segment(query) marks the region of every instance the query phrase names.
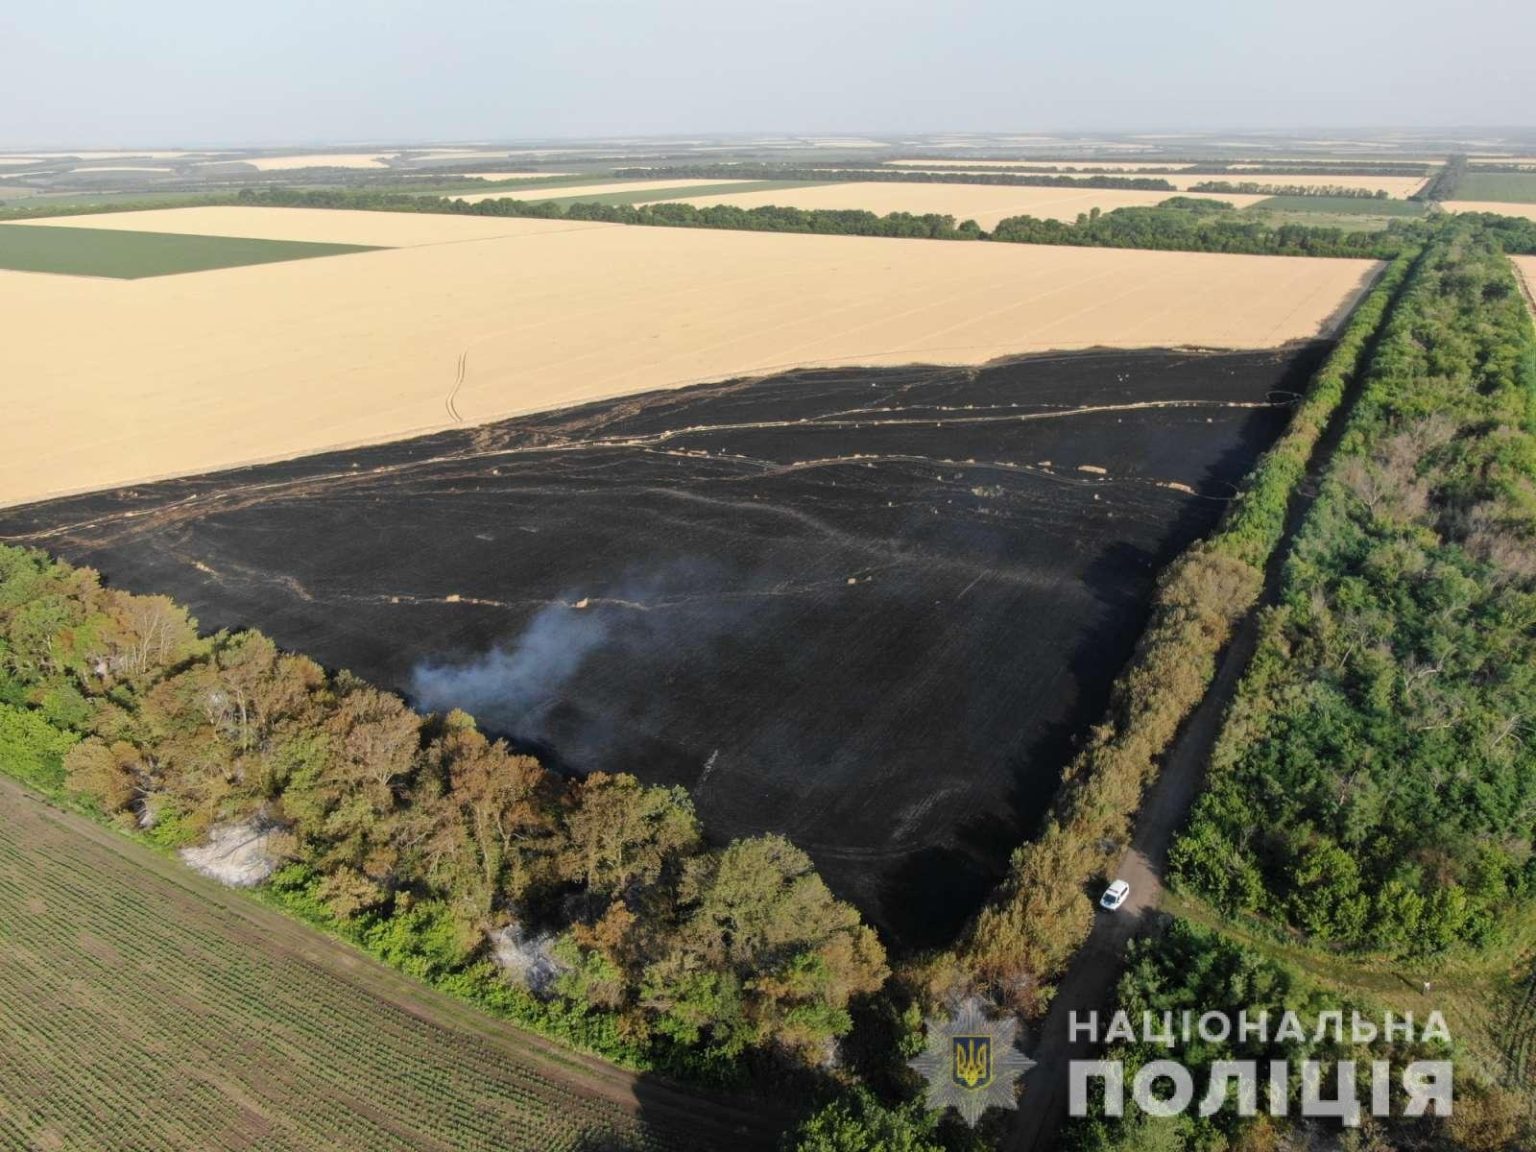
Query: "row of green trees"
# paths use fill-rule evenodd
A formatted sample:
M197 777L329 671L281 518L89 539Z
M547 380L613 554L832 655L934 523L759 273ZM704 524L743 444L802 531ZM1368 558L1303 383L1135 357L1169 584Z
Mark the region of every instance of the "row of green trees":
M1258 913L1285 922L1317 942L1410 956L1491 940L1510 906L1536 892L1536 347L1530 315L1497 239L1467 218L1444 226L1390 322L1339 452L1286 570L1283 600L1265 619L1261 644L1232 708L1212 766L1211 783L1172 859L1178 875L1228 913Z
M616 178L630 180L659 179L719 179L972 184L1126 190L1175 191L1175 185L1158 176L1028 174L1017 172L938 172L892 168L854 168L838 166L815 166L736 164L694 165L617 169L614 174Z
M1468 159L1465 155L1453 155L1428 183L1414 195L1412 199L1437 202L1454 199L1459 188L1467 173Z
M1279 184L1271 182L1250 180L1237 182L1211 180L1193 184L1188 191L1233 194L1252 194L1268 196L1324 196L1332 198L1389 199L1389 193L1383 189L1372 190L1350 185Z
M677 203L643 205L567 204L499 198L469 203L459 199L368 189L302 189L282 188L242 189L238 194L192 197L172 203L103 205L90 208L20 207L0 212L1 220L166 207L238 205L323 208L591 221L632 225L953 240L1273 255L1391 259L1422 244L1434 229L1431 221L1394 219L1384 231L1355 230L1290 223L1274 225L1261 216L1237 212L1226 202L1174 196L1155 207L1122 208L1104 214L1096 209L1068 222L1022 216L1005 219L989 235L970 219L957 224L954 216L765 206L747 209L731 205L695 206ZM1536 220L1484 214L1479 225L1495 233L1507 252L1536 254Z
M1004 219L995 226L990 238L999 242L1279 255L1389 259L1421 243L1427 230L1418 220L1393 220L1384 231L1364 231L1288 223L1275 226L1263 217L1236 211L1228 202L1176 196L1155 207L1129 207L1105 213L1091 212L1070 223L1023 216Z
M202 637L185 611L167 598L126 594L103 586L94 572L50 561L39 552L0 546L0 767L47 791L79 798L91 808L168 848L194 844L215 826L236 822L269 829L269 849L283 866L272 886L283 902L343 932L404 969L641 1066L660 1065L724 1079L749 1054L773 1054L801 1064L819 1062L850 1025L849 1002L879 989L887 974L882 946L853 908L833 898L804 854L780 837L764 836L710 848L684 790L644 786L625 774L565 781L479 733L470 717L417 715L398 698L277 648L256 631ZM504 978L491 960L492 932L513 926L526 937L545 934L549 986L530 990Z

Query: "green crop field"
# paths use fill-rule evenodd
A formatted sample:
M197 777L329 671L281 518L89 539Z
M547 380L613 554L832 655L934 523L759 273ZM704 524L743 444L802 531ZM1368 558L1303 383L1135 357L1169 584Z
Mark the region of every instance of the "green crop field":
M1485 201L1515 203L1536 203L1536 173L1481 173L1473 171L1465 175L1455 189L1454 199L1465 201Z
M267 907L204 879L118 833L50 806L9 779L0 783L0 1070L0 1149L207 1150L249 1149L340 1150L670 1149L690 1147L694 1123L673 1101L668 1122L678 1138L645 1119L629 1074L556 1049L406 979Z
M130 279L372 251L365 246L227 237L216 237L73 227L0 224L0 270Z
M1381 217L1421 217L1426 209L1424 204L1417 201L1356 197L1312 196L1274 196L1255 203L1245 210L1252 212L1264 211L1309 214L1376 216Z

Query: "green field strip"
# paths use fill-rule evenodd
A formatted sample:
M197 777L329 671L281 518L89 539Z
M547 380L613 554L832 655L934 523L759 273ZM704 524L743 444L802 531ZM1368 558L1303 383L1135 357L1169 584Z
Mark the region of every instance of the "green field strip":
M6 270L121 279L135 279L372 251L376 247L368 246L42 225L0 224L0 270Z
M1250 212L1271 211L1294 213L1394 217L1418 217L1424 214L1426 207L1422 202L1396 199L1381 199L1369 197L1300 196L1272 196L1251 205L1245 210Z
M1456 187L1452 198L1459 201L1521 203L1536 203L1536 174L1520 173L1479 173L1474 171L1466 174Z

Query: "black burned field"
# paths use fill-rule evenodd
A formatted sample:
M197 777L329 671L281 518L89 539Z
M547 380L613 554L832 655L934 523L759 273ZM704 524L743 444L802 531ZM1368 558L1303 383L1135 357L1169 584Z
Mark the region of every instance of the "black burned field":
M1159 567L1215 523L1235 485L1279 430L1323 347L1265 353L1105 352L1030 358L979 370L933 368L797 373L636 397L376 447L1 511L0 535L100 569L118 587L172 595L192 607L204 628L260 627L281 644L403 692L424 709L463 708L565 771L614 770L688 787L712 838L780 830L809 852L836 893L854 901L899 948L945 941L974 909L1049 802L1073 741L1096 717L1142 626Z

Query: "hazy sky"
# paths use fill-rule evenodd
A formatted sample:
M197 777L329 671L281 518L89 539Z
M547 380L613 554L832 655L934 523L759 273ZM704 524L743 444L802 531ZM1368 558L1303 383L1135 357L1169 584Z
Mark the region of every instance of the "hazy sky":
M1518 125L1536 122L1536 2L1529 0L1125 0L751 0L502 0L265 0L241 5L208 0L17 0L0 15L0 147L318 143L681 133L1158 130L1284 127Z

